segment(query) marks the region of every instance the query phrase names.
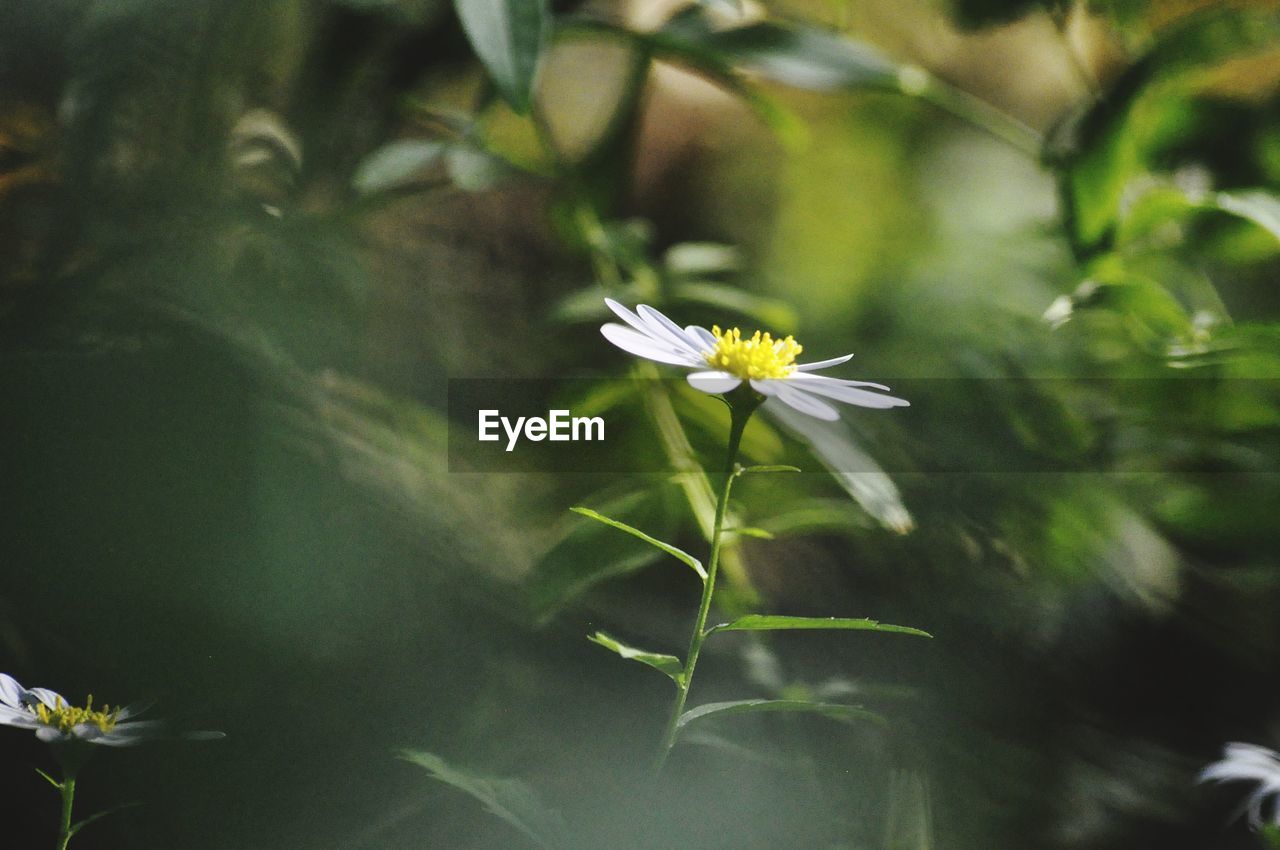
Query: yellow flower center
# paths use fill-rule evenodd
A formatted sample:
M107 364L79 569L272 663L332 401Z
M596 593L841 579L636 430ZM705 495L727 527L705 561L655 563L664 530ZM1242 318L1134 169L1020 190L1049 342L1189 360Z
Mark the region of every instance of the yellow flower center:
M723 333L718 326L714 326L711 333L717 338L714 348L705 354L706 361L712 368L726 372L744 380L784 378L794 371L796 358L804 349L790 336L775 341L769 333L757 331L749 338L744 338L737 327Z
M66 705L61 699L56 700L56 708L51 708L42 702L37 703L34 708L38 720L45 725L57 728L60 732L69 733L75 727L82 724L94 724L104 733L112 730L116 724L121 708L112 709L109 705L105 705L99 710L93 710L93 698L90 694L83 708Z

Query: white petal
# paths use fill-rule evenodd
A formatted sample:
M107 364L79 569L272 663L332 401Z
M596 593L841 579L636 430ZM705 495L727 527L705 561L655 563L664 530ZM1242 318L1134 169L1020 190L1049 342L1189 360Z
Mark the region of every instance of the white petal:
M617 316L637 331L650 338L661 339L654 336L651 329L639 316L624 305L610 298L606 298L605 302L607 307Z
M692 373L687 376L689 384L700 391L711 394L718 394L731 391L741 384L741 379L727 373L719 371L702 371Z
M7 674L0 673L0 704L14 708L20 708L24 706L22 700L27 691L17 681Z
M67 737L55 727L45 725L41 725L36 731L36 735L41 742L49 743L62 740Z
M659 311L647 305L642 304L637 306L637 313L654 331L660 338L664 338L682 350L686 350L694 356L701 356L703 348L700 340L692 338L680 327Z
M826 403L782 382L777 382L776 393L778 400L803 413L825 421L835 421L839 419L839 415L835 408Z
M909 406L909 402L903 399L858 388L830 379L824 379L819 376L809 376L807 380L802 381L794 380L788 385L796 390L819 395L839 401L859 406L878 409L884 409L901 406Z
M39 724L34 715L29 711L22 709L11 708L6 706L0 706L0 725L14 726L20 728L34 728Z
M752 379L749 384L758 392L767 396L772 396L776 394L779 386L782 385L780 381L765 379Z
M124 747L137 745L147 741L146 737L119 735L114 733L110 733L96 738L88 739L86 742L105 746Z
M715 336L708 330L700 326L694 325L690 325L684 329L686 334L702 343L704 351L708 351L714 348L717 343Z
M849 354L843 356L815 362L803 364L797 364L796 370L800 372L807 372L842 364L849 361L855 355Z
M197 741L207 741L224 739L228 736L224 732L211 730L202 730L183 733L180 737L184 740Z
M29 693L37 698L37 699L48 707L54 709L67 706L69 704L66 699L56 692L43 688L30 688Z
M682 366L692 366L699 365L691 355L660 343L649 337L624 326L610 323L601 327L601 333L614 345L634 355L659 362Z
M117 715L117 721L123 721L127 719L138 715L148 710L154 703L151 701L144 701L131 704L122 708Z
M842 386L857 387L869 387L879 389L887 392L890 388L885 385L873 382L839 378L823 375L819 375L808 373L802 373L797 371L788 376L786 380L797 382L818 382L830 385L837 384Z

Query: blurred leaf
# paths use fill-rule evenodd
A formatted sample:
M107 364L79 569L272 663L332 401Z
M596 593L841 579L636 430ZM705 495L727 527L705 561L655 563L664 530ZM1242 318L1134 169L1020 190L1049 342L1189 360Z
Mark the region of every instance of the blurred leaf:
M687 242L674 245L664 253L663 263L667 271L675 275L690 277L733 272L741 268L741 255L739 250L733 246L709 242Z
M1038 8L1043 9L1060 10L1066 8L1065 0L950 0L949 4L954 18L961 26L969 28L980 28L1010 23L1029 14Z
M683 665L679 658L666 654L653 653L628 646L615 639L603 632L598 632L588 639L614 652L624 659L633 660L651 667L665 674L678 684L683 674Z
M777 473L782 472L795 473L803 472L800 468L788 465L757 465L755 466L741 467L738 471L742 474L769 473Z
M682 730L693 722L708 718L736 714L766 712L797 712L816 713L835 718L851 718L862 719L883 725L886 721L881 716L860 707L830 703L821 703L798 700L779 700L751 699L745 700L711 703L700 706L685 712L677 721L677 728Z
M1216 207L1226 212L1248 220L1271 233L1276 239L1280 241L1280 196L1264 190L1253 190L1236 192L1218 192L1213 196Z
M1259 833L1268 847L1274 850L1280 850L1280 826L1269 824L1264 824L1259 831Z
M929 633L914 628L880 623L871 619L801 617L777 615L761 615L755 614L742 617L730 622L713 626L707 630L708 634L718 631L764 631L787 630L864 630L907 634L925 637L933 637Z
M1129 189L1154 174L1193 164L1210 171L1230 171L1236 181L1254 165L1257 131L1224 119L1221 99L1199 95L1204 71L1258 51L1271 51L1280 35L1280 18L1244 9L1206 9L1193 26L1177 27L1162 33L1139 60L1133 63L1064 135L1071 137L1056 156L1060 171L1060 185L1069 233L1077 254L1092 255L1109 247Z
M1125 271L1122 266L1115 264L1106 273L1114 277L1112 281L1087 280L1065 301L1057 301L1051 309L1054 315L1046 317L1056 326L1068 321L1074 313L1081 310L1102 309L1113 311L1123 316L1130 332L1138 342L1162 354L1171 343L1186 338L1192 331L1191 318L1186 309L1172 294L1159 283Z
M746 527L737 527L724 529L726 534L733 534L761 539L772 540L776 535L762 528L750 526Z
M537 562L528 579L530 602L538 616L545 619L599 582L631 573L656 562L663 556L661 551L637 538L621 534L602 524L573 521L565 534ZM679 524L678 503L671 488L664 486L647 492L629 493L602 503L600 508L664 534L673 533Z
M798 324L797 314L789 304L779 300L755 295L732 286L709 282L690 282L672 286L669 293L674 300L686 301L733 313L756 320L774 332L784 334L793 332Z
M903 535L914 529L914 521L902 502L896 485L874 460L856 445L846 425L841 422L825 422L795 411L785 405L766 404L764 410L804 441L828 469L839 484L869 514L883 526Z
M872 46L815 27L765 22L716 31L698 9L699 14L678 14L654 36L659 48L696 61L731 67L744 67L772 80L800 88L815 90L863 87L899 88L899 66Z
M391 142L369 155L358 167L353 178L354 189L364 194L386 190L404 183L439 161L447 149L446 143L437 140L405 139Z
M576 506L571 511L627 533L672 556L684 563L694 570L704 582L708 576L701 562L697 559L680 549L655 538L627 524L603 515L588 508Z
M467 144L454 144L449 146L445 154L445 161L451 181L460 188L470 192L481 191L489 188L515 173L515 169L506 161L494 155Z
M841 533L846 534L869 525L864 514L858 508L847 500L829 499L807 499L793 502L784 510L770 517L760 520L759 524L777 537L784 537L815 533Z
M470 43L502 95L517 113L526 114L531 106L532 87L550 31L552 18L547 0L454 0L454 6Z
M437 780L454 787L479 801L489 812L507 822L542 847L553 850L567 846L567 827L559 813L547 807L527 783L516 779L487 777L451 766L444 759L430 752L405 750L399 755L402 759L425 769Z

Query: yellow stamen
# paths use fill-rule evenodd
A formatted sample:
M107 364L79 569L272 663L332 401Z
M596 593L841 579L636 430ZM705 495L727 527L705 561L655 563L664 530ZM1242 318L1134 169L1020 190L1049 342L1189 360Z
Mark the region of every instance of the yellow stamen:
M722 332L718 326L713 326L712 333L716 338L716 346L704 356L712 368L726 372L744 380L784 378L796 369L795 358L804 350L791 336L776 340L768 333L757 331L749 338L744 339L738 327Z
M93 710L93 698L90 694L83 708L66 705L59 697L56 701L56 705L53 709L41 702L33 706L37 719L44 725L55 727L61 732L68 733L77 726L84 724L94 724L104 733L112 730L117 722L121 708L112 709L109 705L105 705L99 710Z

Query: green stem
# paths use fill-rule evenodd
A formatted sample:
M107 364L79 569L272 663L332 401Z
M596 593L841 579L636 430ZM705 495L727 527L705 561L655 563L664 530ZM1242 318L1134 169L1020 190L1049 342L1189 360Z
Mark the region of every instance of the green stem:
M61 794L61 813L58 840L55 850L65 850L74 834L72 826L72 812L76 781L76 775L72 772L66 772L62 781L58 786Z
M703 642L706 637L705 629L711 605L719 563L724 523L733 482L736 476L736 462L742 436L747 422L761 399L740 397L737 405L731 404L731 424L726 465L716 507L707 570L707 577L704 582L698 615L691 635L684 669L677 683L677 694L670 713L654 769L655 774L661 771L678 737L678 722L683 713Z

